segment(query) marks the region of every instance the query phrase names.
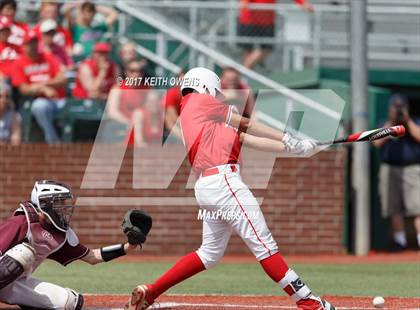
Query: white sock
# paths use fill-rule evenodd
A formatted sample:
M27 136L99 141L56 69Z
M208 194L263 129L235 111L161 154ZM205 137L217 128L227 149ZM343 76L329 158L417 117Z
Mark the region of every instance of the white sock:
M417 239L418 245L420 248L420 232L418 235L417 233Z
M394 241L400 245L404 247L407 245L406 235L404 231L394 232Z

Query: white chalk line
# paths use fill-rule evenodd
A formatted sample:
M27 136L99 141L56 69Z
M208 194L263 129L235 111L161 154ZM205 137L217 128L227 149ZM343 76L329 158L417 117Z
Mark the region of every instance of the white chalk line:
M150 309L180 308L181 307L196 307L221 308L226 308L255 309L291 309L295 310L297 308L294 306L258 305L230 304L202 303L170 302L157 302L151 306ZM255 295L251 294L245 295L231 295L209 294L168 294L165 296L172 297L170 296L176 297L183 296L181 297L212 296L219 296L224 297L228 296L235 297L260 297L264 295ZM376 310L379 308L371 307L336 307L337 310ZM123 308L91 308L91 310L123 310ZM128 296L125 294L105 294L111 296ZM420 310L420 308L404 308L404 310ZM390 308L384 307L383 310L395 310L395 308ZM86 294L86 296L98 296L98 294ZM268 297L274 297L272 296L267 296Z
M150 309L180 308L183 307L196 307L219 308L228 308L251 309L296 309L296 306L286 306L264 305L255 305L233 304L226 304L204 303L195 303L173 302L164 302L160 303L155 303ZM379 308L371 307L336 307L337 310L376 310ZM99 309L94 307L95 310L124 310L121 308L103 308ZM405 310L420 310L420 308L408 308ZM391 310L396 308L380 308L386 310Z
M296 306L287 306L265 305L255 305L233 304L226 304L204 303L187 303L169 302L157 304L152 306L151 309L157 309L167 307L196 307L223 308L256 309L296 309ZM371 307L336 307L337 310L376 310L379 308ZM408 310L420 310L420 308L409 308ZM393 308L380 308L386 310L390 310Z

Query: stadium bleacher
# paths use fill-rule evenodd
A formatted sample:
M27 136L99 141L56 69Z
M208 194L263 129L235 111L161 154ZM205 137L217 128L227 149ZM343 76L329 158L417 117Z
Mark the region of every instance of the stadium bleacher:
M138 44L139 49L147 50L142 57L147 57L153 74L174 76L176 68L185 68L198 64L219 65L218 60L204 55L193 47L182 42L159 30L156 26L138 18L134 12L139 11L153 15L156 20L164 20L180 32L189 34L191 38L223 54L233 60L240 59L241 50L235 44L241 40L236 33L237 2L232 0L227 7L223 1L199 1L190 3L185 1L150 1L132 2L107 1L101 2L115 7L119 12L118 23L105 35L113 44L113 60L119 64L117 51L122 41L132 40ZM316 12L307 18L294 3L279 2L277 11L278 15L277 36L272 40L276 48L263 65L256 68L257 72L269 77L274 81L294 87L319 87L322 83L305 83L309 76L304 73L310 68L317 78L322 78L321 68L346 68L349 63L349 48L348 21L349 16L348 1L313 0ZM369 39L369 65L371 70L384 70L413 71L418 70L420 53L420 41L417 32L419 25L419 7L417 1L405 1L403 6L390 1L370 0L368 6L370 28ZM83 102L70 97L65 107L57 117L56 125L60 128L63 142L78 141L93 141L104 109L88 107ZM24 142L43 141L39 129L30 114L29 101L21 100L23 123ZM25 2L19 3L18 18L32 25L36 24L41 1L31 1L31 4ZM71 71L68 75L67 93L70 94L74 85L76 71ZM294 79L289 71L303 70L299 76L302 80L296 84L288 82ZM79 120L91 133L79 138L78 124ZM252 87L268 87L259 81L244 75ZM298 40L287 33L299 29L306 34ZM289 24L288 15L293 15L301 24ZM103 16L97 15L94 20L103 21ZM378 86L387 86L379 82L371 81ZM85 124L92 122L91 128Z

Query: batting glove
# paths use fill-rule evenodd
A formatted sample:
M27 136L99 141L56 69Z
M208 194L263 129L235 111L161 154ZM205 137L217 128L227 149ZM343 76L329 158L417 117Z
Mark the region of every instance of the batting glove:
M300 155L304 155L309 153L313 151L316 147L317 146L315 142L313 140L309 139L301 139L294 137L288 133L284 133L282 141L286 148L287 152L294 154Z

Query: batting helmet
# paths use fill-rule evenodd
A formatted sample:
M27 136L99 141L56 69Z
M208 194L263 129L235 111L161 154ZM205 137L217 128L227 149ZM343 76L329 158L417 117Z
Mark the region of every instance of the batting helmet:
M193 90L201 94L208 94L215 98L218 93L221 93L221 82L218 76L212 71L206 68L201 67L197 67L189 70L185 75L181 85L181 92L184 97L188 92L187 90Z
M64 184L51 180L42 180L36 182L31 194L31 202L37 209L39 211L44 214L51 223L59 230L65 232L69 229L70 222L74 207L74 198L70 188Z

